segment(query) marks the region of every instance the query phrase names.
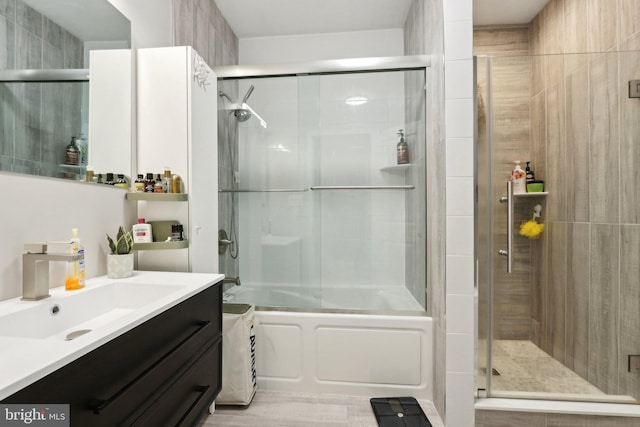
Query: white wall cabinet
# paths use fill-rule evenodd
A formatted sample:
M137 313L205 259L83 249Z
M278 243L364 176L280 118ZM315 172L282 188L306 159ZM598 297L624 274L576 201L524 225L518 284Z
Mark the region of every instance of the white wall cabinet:
M218 246L217 109L217 77L192 47L171 47L167 48L139 49L137 55L137 93L138 173L162 173L166 165L183 179L184 191L189 194L188 202L174 203L159 201L138 201L138 216L150 220L177 220L183 224L189 243L189 248L163 251L138 251L138 270L162 270L218 273Z

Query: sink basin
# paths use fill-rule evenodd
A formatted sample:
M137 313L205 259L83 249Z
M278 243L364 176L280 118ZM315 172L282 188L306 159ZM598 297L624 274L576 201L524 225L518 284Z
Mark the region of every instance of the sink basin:
M182 289L181 285L157 285L145 283L112 282L95 288L90 287L80 290L61 294L36 302L21 302L23 307L10 313L0 315L0 337L15 337L37 339L46 339L65 340L68 336L77 337L105 325L134 311ZM76 333L84 330L90 330L81 334Z

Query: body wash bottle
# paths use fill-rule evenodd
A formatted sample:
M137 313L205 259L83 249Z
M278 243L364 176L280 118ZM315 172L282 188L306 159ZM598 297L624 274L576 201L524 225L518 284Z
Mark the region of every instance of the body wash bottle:
M404 136L404 132L401 128L397 134L399 138L399 141L396 148L397 150L397 165L405 164L409 164L409 159L408 146L405 140Z
M152 232L152 228L151 224L146 223L144 218L138 218L138 224L133 225L132 229L133 235L133 243L149 243L153 242Z
M519 193L526 193L526 173L520 166L520 161L516 159L515 163L515 167L512 171L510 180L514 182L514 193L518 194Z

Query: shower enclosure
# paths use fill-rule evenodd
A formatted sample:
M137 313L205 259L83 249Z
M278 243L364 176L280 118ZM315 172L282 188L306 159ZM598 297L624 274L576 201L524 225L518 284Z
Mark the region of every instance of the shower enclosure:
M631 97L632 81L640 79L640 54L636 52L611 52L603 53L527 56L477 57L477 234L479 316L478 341L478 387L486 390L489 397L529 398L634 403L640 399L640 333L640 190L636 173L640 157L640 98ZM515 160L529 161L537 179L544 180L546 194L529 193L511 198L513 218L508 217L508 205L500 202L507 192L507 182ZM519 234L519 224L532 219L536 204L542 208L541 222L546 226L540 238L531 240ZM512 271L508 274L506 253L512 258ZM512 245L507 248L510 226Z
M215 70L219 77L219 113L220 253L220 270L242 286L234 286L225 293L227 301L251 303L258 306L309 310L424 311L427 306L425 217L426 213L426 61L422 56L368 60L327 61L283 67L267 66L261 68L221 67ZM409 147L410 164L397 165L398 132L404 131Z

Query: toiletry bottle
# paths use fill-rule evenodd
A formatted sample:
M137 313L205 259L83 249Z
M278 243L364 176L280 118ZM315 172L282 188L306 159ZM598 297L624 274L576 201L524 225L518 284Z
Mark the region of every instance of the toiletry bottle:
M80 260L68 262L67 269L67 273L65 283L65 290L74 290L83 288L85 285L85 262L84 258ZM78 236L78 228L72 229L71 250L72 254L80 254L84 256L84 248Z
M94 173L93 169L89 166L87 166L86 171L86 179L85 177L86 182L93 182L94 178Z
M145 185L145 192L154 192L154 188L155 182L153 178L153 174L152 173L148 173L146 174Z
M401 128L398 133L399 141L397 145L397 165L404 164L409 164L409 159L408 146L406 142L404 137L404 133Z
M172 193L173 191L173 182L170 169L168 166L165 166L164 171L164 176L162 182L162 186L165 193Z
M526 175L526 183L528 184L533 182L534 180L535 182L535 175L534 171L530 168L530 161L527 161L526 163L526 167L525 171Z
M521 169L520 161L518 160L514 162L516 166L512 171L510 180L514 182L514 193L526 193L526 175L525 171Z
M70 143L66 146L65 157L65 164L70 165L79 165L79 149L76 142L76 137L72 137Z
M98 184L102 184L104 183L103 180L103 174L98 174L97 178L97 182Z
M124 188L128 188L128 184L124 177L124 174L117 174L117 179L114 185L120 187Z
M175 174L172 177L172 192L175 193L182 193L182 181L179 175Z
M138 218L138 224L133 225L132 229L133 235L133 239L134 243L150 243L153 241L152 232L152 228L151 224L145 223L145 218Z
M144 179L142 174L137 174L137 178L134 183L134 191L137 192L145 192L145 184Z
M154 190L152 190L156 193L164 193L163 184L163 180L160 174L157 174L155 180L154 186Z

